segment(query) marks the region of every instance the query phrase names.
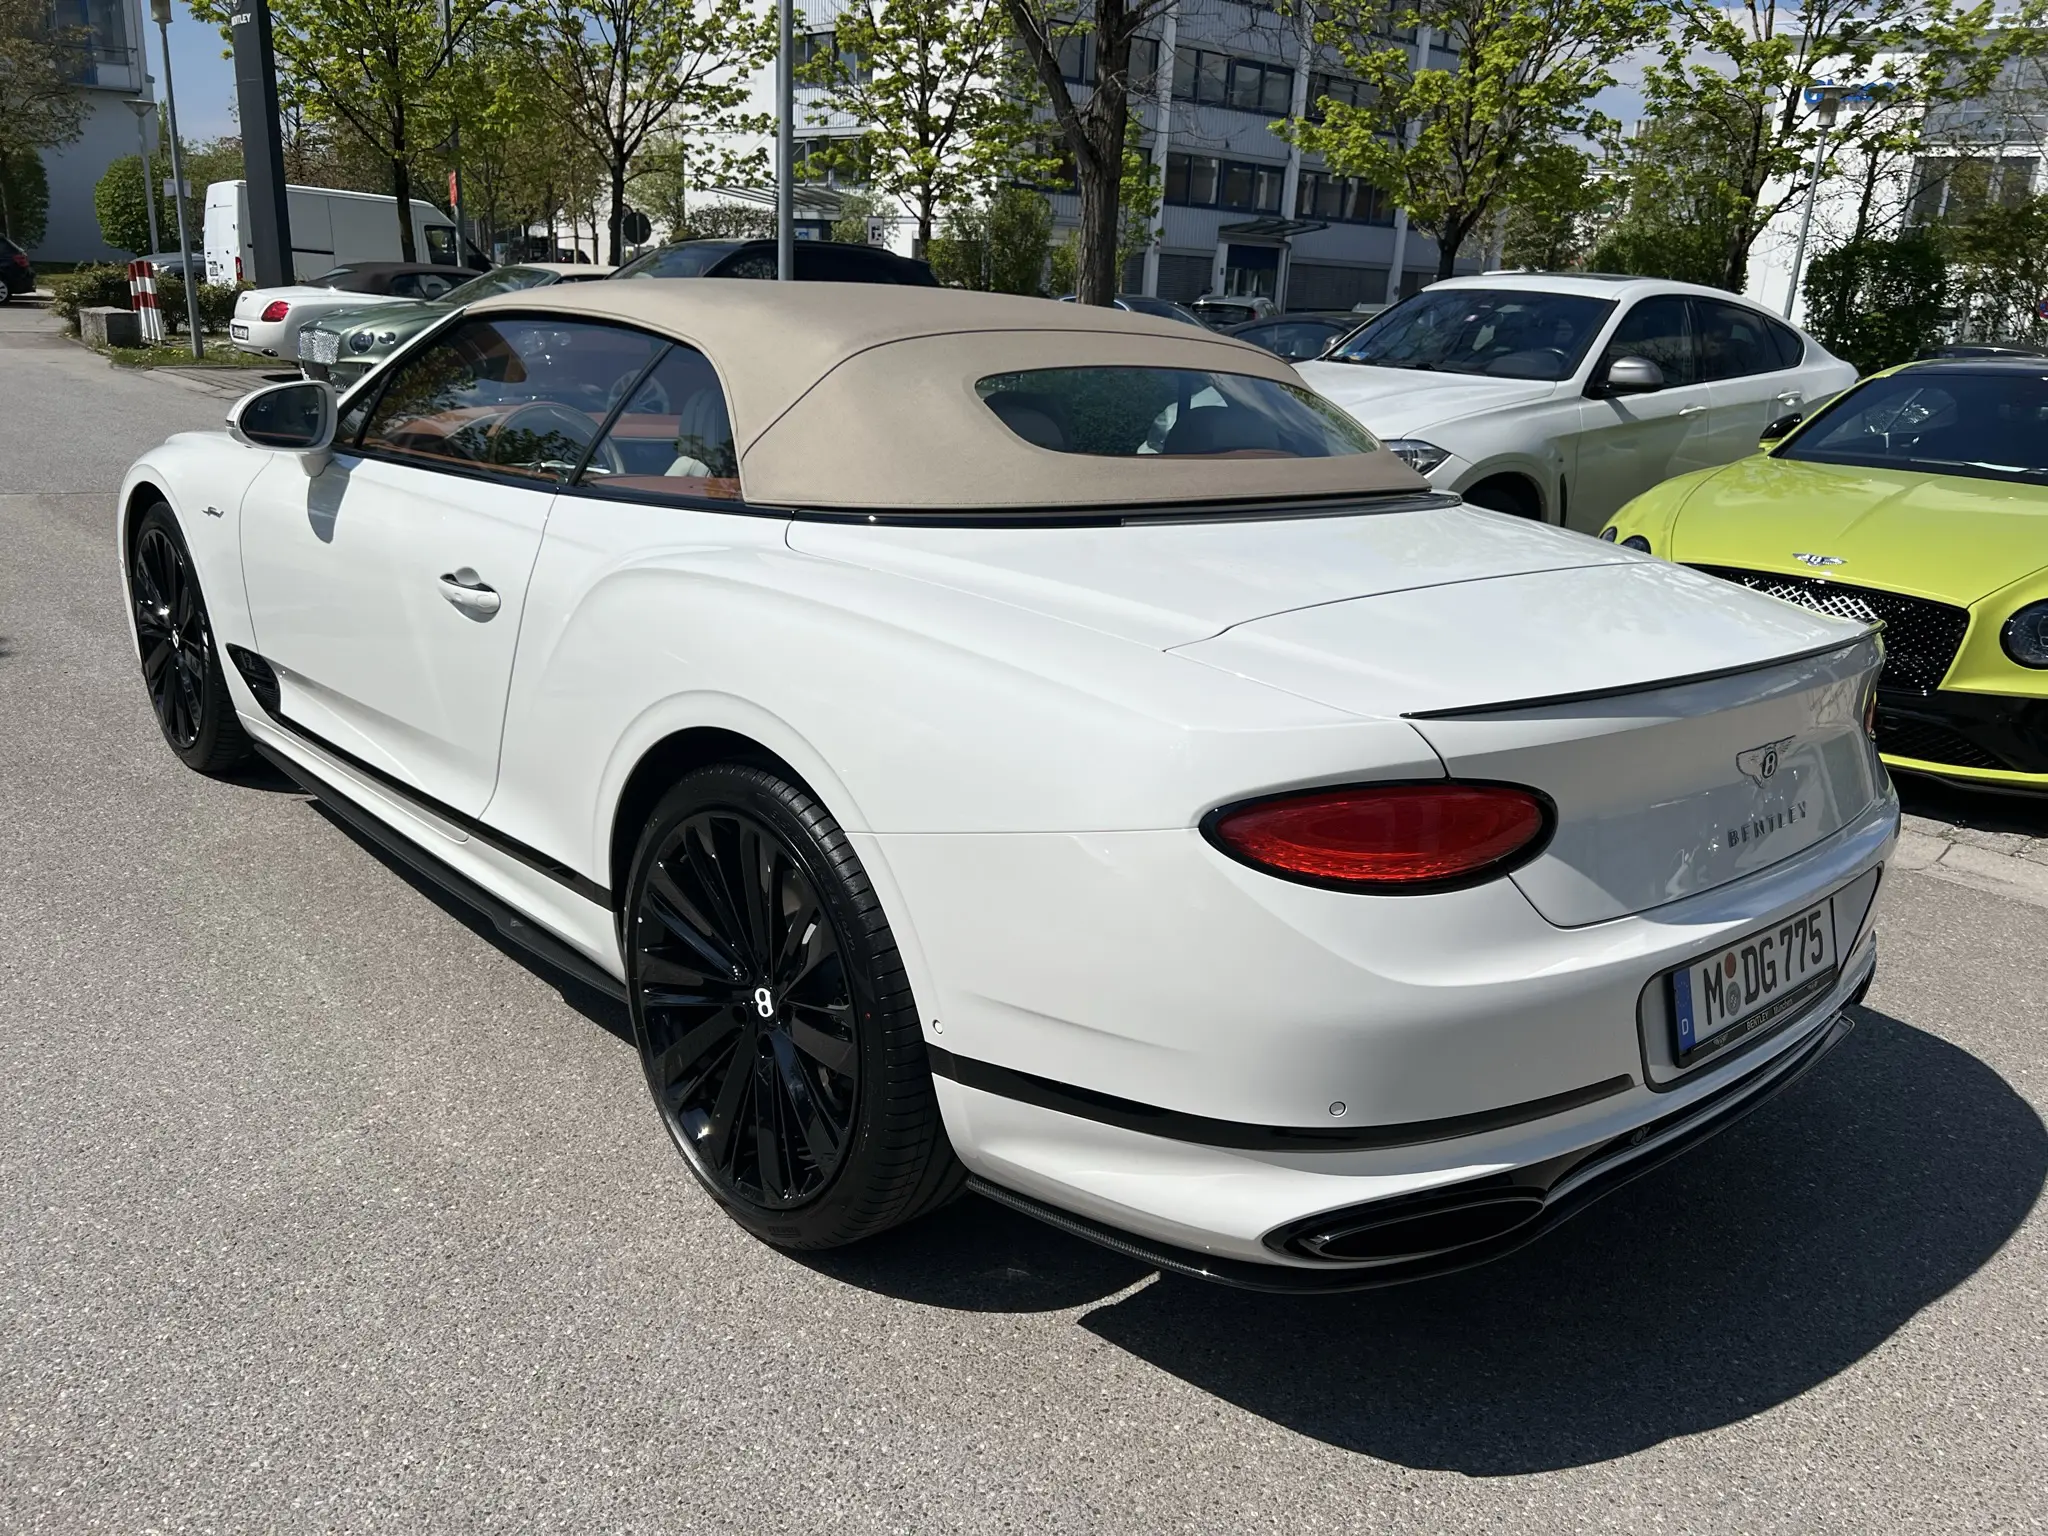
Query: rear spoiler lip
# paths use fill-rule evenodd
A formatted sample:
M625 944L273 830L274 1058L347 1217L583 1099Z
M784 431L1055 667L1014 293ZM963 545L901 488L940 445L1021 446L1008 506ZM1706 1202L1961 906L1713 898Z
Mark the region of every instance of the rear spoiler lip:
M1595 689L1496 702L1404 713L1400 718L1408 720L1449 720L1600 700L1652 692L1756 672L1851 649L1879 635L1885 627L1882 620L1868 625L1849 640L1832 642L1801 651L1747 663L1683 675Z

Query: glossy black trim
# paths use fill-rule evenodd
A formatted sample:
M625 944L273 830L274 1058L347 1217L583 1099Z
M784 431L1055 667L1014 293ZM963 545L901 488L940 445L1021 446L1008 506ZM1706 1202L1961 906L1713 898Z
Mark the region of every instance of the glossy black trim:
M2048 697L2029 697L1942 689L1923 695L1880 689L1877 698L1879 724L1878 747L1887 762L1923 775L1940 776L1943 768L1958 769L1970 766L1907 756L1887 746L1886 738L1900 722L1927 724L1947 729L1999 761L2000 767L1982 771L2048 775ZM1949 782L1977 785L1987 782L1958 772Z
M967 1057L927 1043L931 1071L964 1086L1107 1125L1182 1142L1234 1150L1269 1152L1341 1152L1421 1145L1498 1130L1574 1109L1626 1091L1635 1081L1626 1073L1583 1087L1495 1109L1425 1121L1353 1127L1324 1126L1306 1127L1272 1126L1217 1119L1154 1106Z
M418 844L400 834L309 769L259 742L256 751L354 830L442 890L485 916L505 939L556 970L623 1004L627 996L624 984L576 950L535 925L497 897L442 862Z
M1456 1273L1501 1258L1531 1243L1599 1199L1688 1150L1746 1116L1799 1079L1854 1030L1854 1017L1843 1011L1816 1032L1814 1040L1776 1062L1654 1122L1591 1148L1519 1172L1547 1180L1547 1187L1571 1186L1547 1200L1539 1216L1494 1238L1417 1259L1370 1265L1261 1263L1207 1254L1133 1234L972 1175L966 1184L976 1192L1062 1230L1160 1269L1241 1289L1271 1293L1335 1294L1378 1288ZM1356 1207L1313 1215L1273 1230L1263 1241L1278 1252L1296 1231L1324 1226L1369 1209ZM1646 1151L1638 1149L1654 1135L1677 1131ZM1479 1182L1491 1187L1503 1182L1497 1177Z
M1462 498L1450 493L1402 491L1294 498L1261 497L1200 503L1125 504L1095 508L1047 507L1040 509L1011 506L983 510L949 509L930 511L799 508L786 513L797 521L899 527L1055 528L1277 520L1372 515L1446 508L1462 504Z
M1550 796L1529 786L1498 781L1438 778L1376 781L1315 786L1236 801L1208 811L1198 825L1203 838L1218 852L1251 870L1292 883L1353 894L1386 896L1423 895L1467 889L1501 878L1537 859L1552 840L1558 824L1557 808ZM1221 821L1234 813L1292 800L1353 790L1362 792L1414 786L1434 788L1489 788L1510 790L1536 801L1542 817L1540 829L1529 841L1501 858L1457 876L1427 881L1377 881L1318 878L1266 864L1231 846L1217 831Z
M608 912L614 908L610 891L577 871L530 846L502 834L481 821L450 806L342 748L290 718L280 707L264 706L274 724L432 816L455 827L482 844L550 878Z
M1645 694L1757 672L1851 649L1882 632L1883 624L1873 624L1846 642L1832 642L1805 650L1733 666L1603 688L1474 705L1404 713L1401 718L1413 720L1458 719Z

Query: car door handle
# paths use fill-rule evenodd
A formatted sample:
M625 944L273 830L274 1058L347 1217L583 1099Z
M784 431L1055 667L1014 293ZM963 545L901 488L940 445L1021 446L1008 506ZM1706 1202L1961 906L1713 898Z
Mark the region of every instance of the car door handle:
M452 573L442 575L439 579L440 592L454 607L475 618L486 619L497 613L503 604L500 595L480 578L472 568L464 567Z
M1774 398L1776 403L1788 405L1800 405L1803 401L1803 392L1798 390L1790 390L1777 394Z
M1703 405L1692 405L1681 408L1676 414L1683 419L1705 414L1709 407Z

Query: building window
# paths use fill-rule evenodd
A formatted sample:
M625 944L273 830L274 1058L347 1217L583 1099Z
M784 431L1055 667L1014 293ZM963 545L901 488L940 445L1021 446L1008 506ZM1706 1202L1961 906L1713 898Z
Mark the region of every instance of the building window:
M1370 105L1373 99L1371 88L1361 81L1325 74L1313 74L1310 79L1306 115L1311 122L1323 121L1325 104L1330 103L1352 108L1362 108Z
M1917 158L1914 162L1907 218L1908 226L1917 227L1960 220L1993 205L2014 207L2027 202L2032 192L2036 161L2033 157L1954 156Z
M793 177L797 182L844 186L864 186L868 180L865 168L859 161L859 141L846 138L820 137L794 140L792 160ZM855 163L849 164L844 157L851 155Z
M1160 40L1141 36L1131 40L1127 69L1130 90L1134 94L1154 95L1158 88L1157 75L1159 67Z
M1056 50L1062 79L1070 84L1092 85L1095 78L1092 55L1091 39L1085 31L1067 31L1056 39Z
M1275 213L1281 209L1285 166L1221 159L1212 156L1169 153L1164 195L1165 202L1178 206L1211 207L1237 211Z
M1236 59L1201 49L1177 48L1175 54L1173 94L1179 100L1230 107L1273 117L1287 117L1292 106L1293 70L1286 66L1247 59Z
M1325 171L1303 170L1299 182L1296 211L1298 217L1318 219L1328 222L1391 225L1394 221L1394 210L1383 191L1358 178L1337 176Z
M837 49L836 32L828 29L800 35L793 40L794 68L801 83L805 70L822 70L825 61L837 54L841 70L848 76L861 81L868 80L870 72L852 49Z

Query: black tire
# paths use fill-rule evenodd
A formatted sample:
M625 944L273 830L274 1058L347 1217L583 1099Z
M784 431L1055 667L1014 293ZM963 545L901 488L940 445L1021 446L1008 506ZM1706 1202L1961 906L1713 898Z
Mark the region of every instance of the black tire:
M1527 482L1511 477L1498 477L1481 482L1464 493L1464 499L1472 505L1531 520L1542 521L1542 509L1535 491Z
M173 512L161 501L147 509L136 525L129 547L127 585L141 651L143 680L164 738L178 758L195 771L215 776L240 765L253 750L236 714L194 566Z
M719 764L689 773L657 803L635 851L627 888L624 943L631 1016L648 1086L672 1138L700 1183L744 1228L781 1248L816 1249L844 1245L913 1219L957 1196L966 1178L944 1133L924 1048L921 1020L884 914L854 850L829 812L803 788L758 766Z

